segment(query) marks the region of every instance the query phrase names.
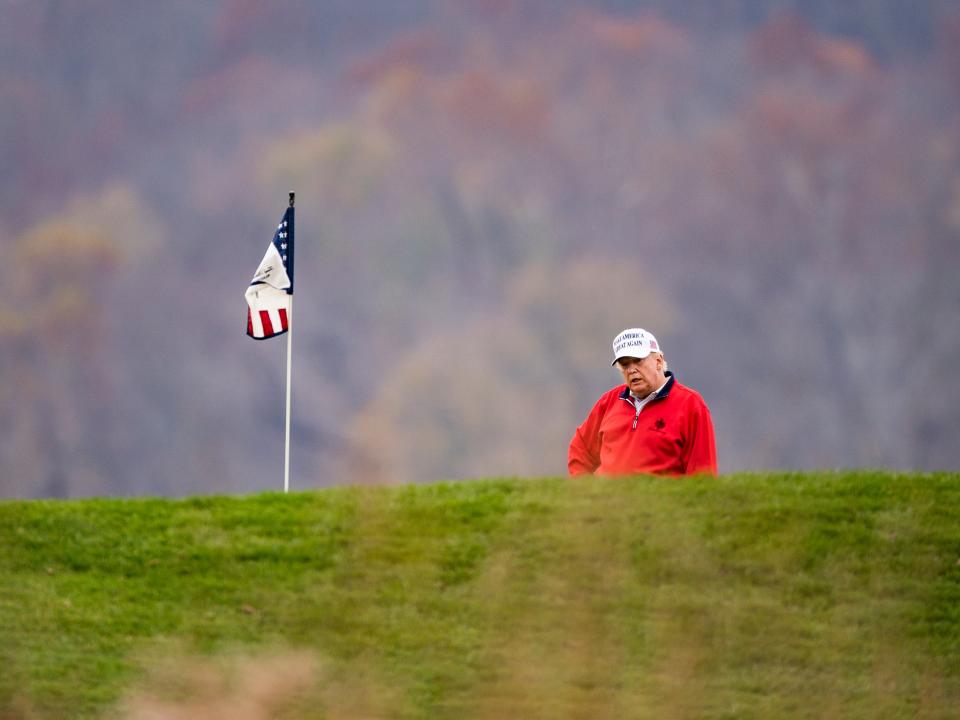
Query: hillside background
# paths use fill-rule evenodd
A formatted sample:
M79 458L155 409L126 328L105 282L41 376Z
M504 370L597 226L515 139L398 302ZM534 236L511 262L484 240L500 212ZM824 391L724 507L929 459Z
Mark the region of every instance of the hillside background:
M254 343L246 338L243 293L285 206L288 189L299 194L292 473L295 486L563 473L567 440L598 394L618 380L609 366L609 341L623 327L641 325L656 332L679 379L703 392L716 422L721 470L841 467L960 469L960 281L960 8L946 0L547 1L441 0L146 2L1 0L0 22L0 497L175 494L276 489L282 481L284 341Z

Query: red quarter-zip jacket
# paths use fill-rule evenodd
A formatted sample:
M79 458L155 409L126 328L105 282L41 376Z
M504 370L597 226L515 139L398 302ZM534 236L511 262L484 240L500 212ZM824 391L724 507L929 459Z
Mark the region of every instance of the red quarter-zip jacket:
M584 422L576 430L569 446L568 467L571 476L586 474L613 475L648 473L664 475L718 474L713 424L706 404L697 391L677 383L672 373L667 372L668 382L638 414L630 397L628 387L624 385L611 389L599 399Z

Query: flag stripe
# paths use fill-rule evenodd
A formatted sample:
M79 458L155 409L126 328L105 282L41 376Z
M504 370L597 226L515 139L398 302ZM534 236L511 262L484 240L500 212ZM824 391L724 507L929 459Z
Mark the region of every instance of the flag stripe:
M263 329L263 336L268 337L274 334L273 326L271 320L269 312L265 310L261 310L259 313Z
M247 332L249 336L254 336L252 315L251 311L248 306L248 317Z
M258 339L263 339L263 331L261 322L259 312L255 313L251 313L251 327L252 329L251 336Z
M289 329L288 324L287 311L283 308L279 309L280 322L282 330L285 331Z

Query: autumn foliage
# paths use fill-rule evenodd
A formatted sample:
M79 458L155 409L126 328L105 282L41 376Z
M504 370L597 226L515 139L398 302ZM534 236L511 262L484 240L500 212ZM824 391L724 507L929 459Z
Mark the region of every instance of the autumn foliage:
M621 3L618 11L587 3L375 3L325 11L311 2L231 2L160 5L141 18L109 1L78 11L54 2L10 3L0 9L0 41L11 59L0 62L0 262L0 400L0 493L11 495L224 491L275 487L282 453L282 347L244 340L242 293L290 189L299 197L294 406L294 479L302 487L350 481L421 481L478 475L563 473L567 439L599 393L617 381L608 370L609 340L625 326L644 325L657 333L678 376L706 397L717 425L721 469L835 467L956 468L960 416L954 360L960 353L960 257L960 19L931 2L914 9L915 22L899 36L887 32L882 8L839 31L816 13L718 9L716 4Z

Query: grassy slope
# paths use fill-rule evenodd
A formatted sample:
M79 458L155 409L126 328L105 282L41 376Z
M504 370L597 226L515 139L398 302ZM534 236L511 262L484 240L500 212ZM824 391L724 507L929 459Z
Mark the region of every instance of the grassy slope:
M522 718L960 718L960 475L839 474L739 475L713 480L509 480L233 498L0 502L0 718L102 717L131 686L153 687L159 694L190 695L189 678L157 690L157 657L185 658L301 647L319 659L308 702L294 703L291 717Z

